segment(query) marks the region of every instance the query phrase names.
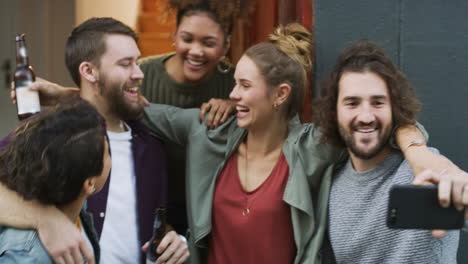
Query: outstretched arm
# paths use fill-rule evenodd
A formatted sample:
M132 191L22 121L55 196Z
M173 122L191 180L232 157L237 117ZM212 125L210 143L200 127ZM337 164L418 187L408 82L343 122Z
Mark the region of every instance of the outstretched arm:
M403 152L406 158L412 167L415 175L416 175L413 184L417 185L438 184L438 194L440 205L447 208L452 202L458 210L464 210L468 205L468 174L462 170L448 159L429 150L425 143L425 138L421 131L415 126L405 126L396 130L396 141L398 145ZM441 237L446 234L446 230L432 230L433 237ZM465 213L465 219L468 219L468 210Z
M453 174L449 174L444 171L439 174L429 170L427 170L417 175L416 174L413 184L418 185L423 185L434 184L438 185L438 194L439 202L442 207L447 207L452 204L460 211L465 210L465 221L468 221L468 173ZM447 232L447 230L433 230L432 235L437 238L443 237Z
M395 135L397 144L404 154L413 169L415 175L419 174L428 169L436 173L446 172L445 173L455 175L465 173L461 169L445 157L437 154L429 150L429 149L425 143L426 142L425 135L421 132L420 127L425 132L423 126L417 127L413 125L410 125L398 128Z
M151 105L145 108L145 114L142 121L149 129L151 133L165 140L172 142L181 146L186 146L190 133L198 129L206 129L204 124L199 124L198 117L199 109L183 109L172 106L160 104L149 104Z
M0 214L0 224L20 228L28 228L37 229L41 240L43 244L53 259L55 263L83 263L84 258L90 263L95 263L93 254L82 235L66 216L54 206L46 206L34 201L26 201L20 197L17 193L11 190L4 185L0 183L0 211L5 213Z
M39 92L41 105L44 106L53 106L57 104L62 98L66 98L72 96L79 96L79 88L65 87L61 86L58 84L50 82L44 79L38 77L35 82L29 85L27 88ZM10 95L12 102L16 104L16 96L14 84L12 81Z

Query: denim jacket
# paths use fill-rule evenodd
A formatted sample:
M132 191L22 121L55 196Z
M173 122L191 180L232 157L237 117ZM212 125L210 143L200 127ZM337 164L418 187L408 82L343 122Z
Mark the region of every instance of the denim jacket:
M7 264L19 263L24 264L34 264L38 263L43 264L53 264L53 261L40 241L37 231L33 229L20 229L4 226L0 226L0 264ZM97 236L92 225L91 217L85 212L81 210L80 217L84 229L93 247L96 260L98 264L100 255Z
M189 242L192 264L206 263L207 250L209 237L211 230L211 214L215 182L230 156L236 151L246 134L246 130L238 127L236 117L229 118L227 122L213 130L208 130L204 124L200 124L198 117L199 109L182 109L165 105L152 105L145 108L145 121L151 132L164 140L168 140L187 149L187 158L186 183L189 226L191 230ZM320 143L320 132L311 124L300 124L296 117L289 125L289 132L288 137L283 145L283 152L289 166L289 175L283 198L286 203L290 205L294 237L297 251L294 263L320 263L320 249L324 235L326 224L328 197L330 189L332 173L337 160L342 158L343 151L334 149L327 145Z

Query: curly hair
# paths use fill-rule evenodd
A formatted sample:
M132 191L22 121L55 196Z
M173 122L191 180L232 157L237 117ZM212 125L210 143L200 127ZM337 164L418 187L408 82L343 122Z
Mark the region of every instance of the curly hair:
M421 109L421 103L416 97L413 87L404 75L391 60L384 51L377 43L367 40L358 40L342 52L337 61L331 73L324 83L321 93L316 102L316 122L323 134L322 140L327 143L342 147L346 146L339 133L337 117L337 102L339 91L339 82L343 74L347 72L365 73L370 72L376 74L386 82L392 105L393 128L401 126L415 123L417 115Z
M279 26L269 38L266 42L257 44L251 47L245 52L245 56L249 57L256 65L259 69L269 87L274 87L283 83L288 83L291 87L291 94L285 103L287 106L287 116L289 119L295 116L302 106L306 91L307 79L307 73L312 67L311 55L312 39L311 33L304 27L297 23L292 23L285 26Z
M214 21L220 25L227 38L232 33L233 25L235 20L243 18L247 18L249 14L253 11L255 4L255 0L225 0L221 1L217 0L168 0L169 7L177 10L177 16L176 23L177 28L181 22L183 17L190 16L199 13L205 13Z
M81 192L84 181L88 178L100 175L103 169L104 140L106 136L104 119L93 106L83 100L73 99L73 101L67 102L53 110L36 116L22 123L12 134L12 139L6 149L0 155L0 163L1 167L0 181L10 188L18 193L26 200L37 200L45 204L62 205L68 204L77 198Z

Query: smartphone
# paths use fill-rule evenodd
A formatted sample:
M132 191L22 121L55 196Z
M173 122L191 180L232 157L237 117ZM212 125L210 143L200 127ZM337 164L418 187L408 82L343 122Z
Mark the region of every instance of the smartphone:
M464 211L457 211L453 205L447 208L441 207L439 203L437 186L433 185L427 186L403 185L393 185L390 191L387 218L387 225L389 228L412 229L459 229L463 227L464 223Z

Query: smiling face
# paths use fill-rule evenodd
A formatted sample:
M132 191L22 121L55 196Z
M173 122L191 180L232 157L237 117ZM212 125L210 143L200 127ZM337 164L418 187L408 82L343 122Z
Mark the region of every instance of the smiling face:
M107 104L109 112L117 116L121 119L126 120L136 119L142 114L143 108L139 101L140 91L140 85L144 75L137 64L137 61L140 56L140 52L134 39L125 35L111 34L106 36L106 52L102 55L98 71L98 83L104 100Z
M273 106L274 102L274 97L261 73L255 63L248 57L244 55L239 61L236 68L234 76L236 82L235 86L230 94L230 99L236 102L236 106L238 122L239 127L250 129L265 127L273 118L275 111Z
M374 158L379 155L384 155L390 148L388 144L391 133L393 120L392 115L391 101L385 81L376 74L369 72L360 73L352 72L346 72L342 74L338 84L339 88L337 107L337 116L340 134L344 141L351 155L364 160L368 160Z
M185 83L196 83L207 79L211 73L216 67L221 57L225 55L229 45L222 30L221 26L206 14L199 12L188 16L184 16L181 21L174 36L175 51L176 51L175 59L177 59L179 65L182 65L182 71L178 79Z

